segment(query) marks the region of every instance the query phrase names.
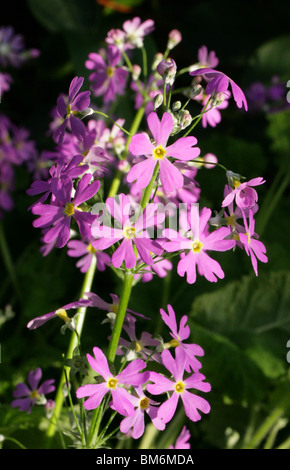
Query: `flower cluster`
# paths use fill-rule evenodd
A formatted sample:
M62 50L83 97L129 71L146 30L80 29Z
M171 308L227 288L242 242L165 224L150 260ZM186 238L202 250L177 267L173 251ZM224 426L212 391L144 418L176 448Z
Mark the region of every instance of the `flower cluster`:
M211 386L200 371L202 366L198 357L205 355L202 347L189 341L190 329L185 314L178 323L173 306L160 310L163 328L168 327L171 339L167 341L146 331L138 332L138 317L149 318L128 309L131 288L139 281L149 282L156 276L164 277L175 267L170 258L177 257L176 274L186 278L187 284L194 284L200 275L210 282L216 282L225 276L222 266L215 258L214 252L234 251L237 246L249 255L256 275L258 261L267 262L266 250L255 231L254 216L258 210L258 195L255 188L265 182L260 176L249 180L225 168L212 153L203 154L196 137L191 134L197 124L216 126L221 120L222 110L229 106L232 97L238 108L248 109L244 92L230 77L215 69L219 62L214 51L208 51L205 45L199 49L197 62L182 70L169 54L183 39L177 30L170 31L165 54L157 53L149 70L144 51L146 36L154 31L154 21L137 18L123 23L123 29L109 30L104 48L90 54L85 64L89 72L90 90L81 91L85 78L76 76L72 80L67 93L58 97L50 128L56 151L49 153L51 164L47 178L35 179L27 193L38 198L30 207L32 214L37 216L32 225L41 229L42 252L45 256L53 249L67 248L67 255L78 259L77 266L83 273L110 269L123 280L122 297L111 294L111 302L106 302L94 292L84 292L82 298L32 320L27 325L30 330L35 329L54 318L62 319L65 324L62 331L68 327L78 333L76 320L82 309L106 310L111 329L107 356L98 345L93 347L93 355L87 354L87 362L97 374L96 383L80 384L76 391L76 398L84 400L85 410L95 410L102 406L121 416L120 432L137 439L144 433L146 414L158 430L163 431L181 403L188 419L195 422L211 410L208 401L191 390L208 393ZM202 201L202 189L198 183L199 172L205 168L212 171L218 164L225 172L225 185L220 207L215 214ZM128 91L132 93L132 101L137 109L135 118L128 131L123 116L117 119L105 114L109 104ZM180 95L188 101L172 101L178 77L186 73L190 85L183 88ZM202 104L201 112L194 117L188 109L195 101ZM180 446L188 446L186 428L180 438ZM142 48L143 70L135 58ZM72 318L66 313L69 309L78 309ZM122 364L118 373L115 355Z

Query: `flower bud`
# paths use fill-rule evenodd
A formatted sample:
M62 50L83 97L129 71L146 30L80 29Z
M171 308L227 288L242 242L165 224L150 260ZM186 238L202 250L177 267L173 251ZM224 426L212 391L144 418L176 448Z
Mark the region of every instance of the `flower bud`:
M172 111L175 112L180 110L182 103L179 101L177 101L173 103L172 106Z
M212 107L216 107L220 105L224 100L225 98L225 94L223 92L219 92L213 96L212 101Z
M141 67L139 65L135 64L132 67L132 79L135 81L137 81L139 78L141 71Z
M169 58L169 59L164 60L164 59L159 63L157 67L157 71L161 76L163 79L165 83L172 85L174 82L175 77L177 69L177 68L176 64L174 60Z
M181 42L182 38L181 34L178 30L174 29L169 33L167 47L170 50L174 48L175 46Z
M190 92L189 94L190 98L195 99L193 98L197 97L201 92L202 94L203 88L202 86L198 84L194 84L192 88L191 87Z
M163 54L161 53L156 53L152 64L152 71L155 72L158 65L163 58Z
M163 95L161 93L157 93L159 94L156 94L153 101L154 103L154 110L161 106L163 102Z
M218 161L217 156L211 153L208 153L204 155L203 159L206 163L204 165L205 168L210 169L214 168L216 162L217 163Z

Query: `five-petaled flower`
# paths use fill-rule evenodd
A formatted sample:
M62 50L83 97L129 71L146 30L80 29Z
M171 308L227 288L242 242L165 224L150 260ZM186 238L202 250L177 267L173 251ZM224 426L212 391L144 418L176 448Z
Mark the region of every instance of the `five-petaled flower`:
M150 372L150 377L149 381L154 383L147 383L147 389L151 394L156 395L162 394L168 392L173 392L169 398L164 402L160 406L157 413L157 417L161 419L166 424L172 419L175 413L179 399L181 398L186 416L192 421L197 421L202 418L198 410L206 414L210 412L210 405L204 398L190 392L188 390L193 388L204 392L208 392L212 389L208 382L204 382L205 376L197 371L184 380L185 362L185 351L181 348L177 348L175 354L175 359L171 354L169 350L162 351L162 361L164 366L172 374L174 381L161 374L156 372Z
M13 392L13 397L16 399L12 401L11 406L14 407L18 407L22 411L27 411L28 414L30 414L33 406L36 404L45 404L46 400L45 395L50 393L55 390L54 379L45 380L40 386L39 383L42 377L42 370L38 367L35 371L31 370L28 374L28 385L25 383L18 383L15 390Z
M161 183L165 192L170 193L183 187L184 178L182 174L176 166L170 161L168 157L172 157L177 160L186 161L192 160L200 154L200 150L198 147L192 148L197 143L197 139L193 136L181 137L172 144L167 147L167 142L174 126L174 121L172 115L165 111L160 122L156 112L153 112L148 115L147 122L152 135L154 139L153 143L147 133L138 133L133 136L129 145L129 151L135 156L145 156L144 160L133 165L127 176L127 180L130 184L136 180L136 188L142 189L148 186L153 174L156 165L159 165Z

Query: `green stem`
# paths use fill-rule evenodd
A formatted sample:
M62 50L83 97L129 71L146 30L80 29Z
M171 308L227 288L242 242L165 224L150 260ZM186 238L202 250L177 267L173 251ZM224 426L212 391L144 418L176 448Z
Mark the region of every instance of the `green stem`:
M112 332L107 355L108 361L112 363L114 362L115 356L119 341L127 308L131 293L134 275L130 269L125 271L123 287L121 295L117 313Z
M20 299L22 298L21 293L16 275L13 262L10 253L8 245L6 239L2 222L0 222L0 246L4 262L5 265L10 277L12 283L16 294L19 300Z
M147 77L148 72L147 67L147 53L145 48L144 46L141 48L142 52L143 69L143 76L145 80Z
M157 163L154 169L153 175L149 184L145 189L142 196L140 203L141 206L143 210L144 210L148 203L149 203L152 192L156 178L158 174L159 170L159 164Z
M142 105L137 112L133 121L129 132L129 136L127 139L125 148L124 152L122 156L122 159L125 159L127 157L129 144L131 140L131 136L135 134L139 128L140 125L144 115L146 103L146 100L145 100Z
M211 99L211 96L206 103L202 111L198 117L195 121L185 133L183 136L184 137L186 137L194 128L199 123L202 118L203 114L207 111L207 107Z
M131 136L130 132L128 131L117 123L117 122L112 119L106 114L100 111L94 110L94 113L98 114L106 118L107 119L119 128L125 133L129 136Z
M6 437L6 435L4 440L6 441L10 441L16 444L22 449L28 449L16 439L11 437Z
M60 416L62 409L64 401L63 391L63 387L66 383L66 379L65 368L62 372L57 391L56 395L54 412L52 417L48 428L46 434L48 440L48 444L50 444L55 433L58 420ZM66 359L71 359L73 355L75 349L78 345L84 323L87 307L81 307L77 312L76 328L76 332L72 332L71 337L66 356ZM93 257L91 265L85 276L83 284L81 291L80 297L81 299L84 293L90 291L92 286L94 276L96 268L96 257Z

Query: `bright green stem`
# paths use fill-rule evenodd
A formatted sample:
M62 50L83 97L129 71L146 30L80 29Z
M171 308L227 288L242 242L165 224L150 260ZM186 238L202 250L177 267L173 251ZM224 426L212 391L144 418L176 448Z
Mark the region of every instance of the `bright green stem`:
M149 203L152 192L156 178L158 174L159 168L159 164L157 163L154 169L153 175L149 184L145 189L142 196L140 203L141 206L143 210L144 210L148 203Z
M62 410L64 399L63 392L63 388L66 382L65 370L63 370L59 383L56 396L54 412L47 430L46 435L50 442L53 437L57 428L57 424ZM66 359L72 359L75 348L79 345L79 339L82 331L86 313L86 307L83 307L77 310L76 332L72 332L70 341L67 352ZM85 276L83 284L81 291L80 298L82 298L83 294L91 290L92 285L95 272L96 268L96 257L93 257L91 265Z
M130 136L131 135L130 132L129 132L124 128L117 123L117 122L112 119L106 114L100 111L94 110L94 113L98 114L106 118L107 119L122 130L125 133Z
M131 140L131 136L135 134L139 128L140 125L144 115L146 103L144 102L137 112L133 121L130 129L129 136L127 139L126 146L124 152L122 156L122 159L125 159L127 157L129 144Z
M212 98L209 98L202 111L198 117L195 121L185 133L183 136L184 137L186 137L196 126L200 121L201 120L203 115L207 110L208 105L211 99Z
M125 271L123 286L117 313L113 328L109 345L108 349L107 358L109 362L113 363L115 358L116 351L118 346L119 340L121 333L125 316L129 301L131 293L134 276L130 269Z
M263 422L254 435L249 443L242 448L247 449L254 449L258 447L262 441L268 434L277 423L284 414L290 403L290 399L288 395L287 395L276 408L274 408L270 415Z
M16 294L19 300L20 298L21 300L21 294L13 263L12 258L11 259L9 248L6 239L4 231L3 225L0 221L0 246L4 262L14 288Z

